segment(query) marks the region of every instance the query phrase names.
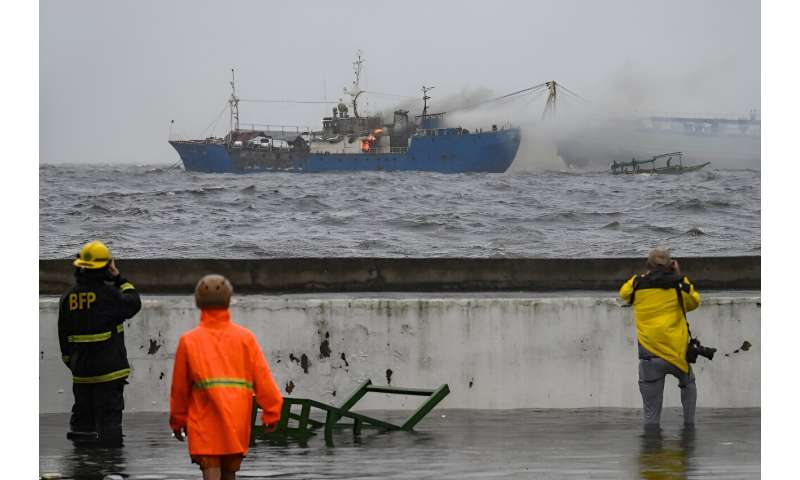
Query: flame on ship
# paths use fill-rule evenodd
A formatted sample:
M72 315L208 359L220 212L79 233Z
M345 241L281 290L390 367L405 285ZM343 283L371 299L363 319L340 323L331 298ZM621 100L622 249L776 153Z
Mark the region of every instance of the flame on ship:
M372 148L374 144L378 139L383 134L384 130L383 128L379 128L374 130L366 138L361 140L361 146L362 152L368 152Z

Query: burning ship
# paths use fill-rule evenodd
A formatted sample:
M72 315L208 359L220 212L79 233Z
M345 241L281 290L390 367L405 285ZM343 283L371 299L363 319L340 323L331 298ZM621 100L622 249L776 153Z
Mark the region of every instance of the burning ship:
M276 129L241 129L239 123L239 99L236 93L235 76L231 82L232 93L229 100L231 128L224 138L211 137L200 140L170 140L187 171L215 173L372 171L427 171L445 173L483 172L501 173L506 171L512 163L519 147L521 135L519 128L493 125L485 129L470 130L445 125L445 112L428 114L428 93L432 87L423 87L423 109L421 115L410 120L408 110L394 110L392 123L384 123L382 116L360 116L358 110L358 96L365 92L358 86L363 61L359 54L354 66L355 80L348 93L351 98L350 105L340 101L332 110L332 115L322 119L322 129L318 131L296 127Z

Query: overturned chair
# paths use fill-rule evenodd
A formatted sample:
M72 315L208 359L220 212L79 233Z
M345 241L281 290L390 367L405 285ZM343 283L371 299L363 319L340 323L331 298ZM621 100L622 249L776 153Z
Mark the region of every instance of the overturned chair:
M352 427L354 439L359 437L363 427L379 428L386 431L397 430L411 431L437 404L449 394L449 388L446 383L435 389L421 389L371 385L371 380L365 380L340 407L309 399L285 397L280 419L274 432L267 432L263 425L256 425L258 407L254 399L252 412L250 445L254 446L257 439L262 440L286 442L289 438L303 443L316 434L315 430L324 428L324 438L327 446L333 446L333 431L338 428ZM429 397L401 426L366 415L351 411L358 401L370 392L400 395L422 396ZM324 422L311 417L312 408L324 413ZM344 418L350 419L352 423L339 423ZM299 413L293 410L294 405L299 405ZM295 421L292 425L291 420Z

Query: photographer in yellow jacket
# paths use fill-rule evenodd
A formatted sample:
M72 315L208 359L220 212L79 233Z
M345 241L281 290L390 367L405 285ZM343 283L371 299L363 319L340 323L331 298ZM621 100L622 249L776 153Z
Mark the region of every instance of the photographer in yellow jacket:
M651 250L646 262L647 273L635 275L622 285L619 292L621 298L633 306L637 332L639 361L639 386L643 401L645 427L658 429L660 422L665 378L668 373L678 378L685 425L694 425L697 391L694 375L687 359L687 349L689 345L689 329L684 313L696 309L700 304L700 296L686 276L682 275L677 261L672 259L670 253L666 248L659 247Z

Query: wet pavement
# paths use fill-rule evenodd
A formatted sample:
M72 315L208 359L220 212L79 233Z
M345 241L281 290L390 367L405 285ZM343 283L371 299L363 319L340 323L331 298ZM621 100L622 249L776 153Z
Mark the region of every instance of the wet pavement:
M678 478L751 479L760 477L760 409L698 409L695 430L683 429L679 409L664 409L661 433L644 433L641 424L641 411L629 409L532 410L442 410L434 411L418 425L417 431L384 433L366 429L357 442L348 430L338 431L334 447L326 447L319 435L306 444L271 445L262 443L251 449L237 478L324 479L370 479L387 478L410 479L530 478L667 479ZM199 468L190 464L186 444L172 439L165 413L125 413L125 448L88 450L74 447L65 437L68 421L68 414L40 414L40 474L60 474L59 478L99 480L108 475L134 480L200 479ZM370 411L370 415L398 421L409 413Z

